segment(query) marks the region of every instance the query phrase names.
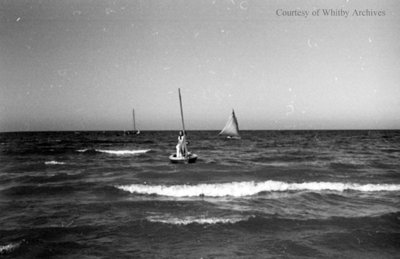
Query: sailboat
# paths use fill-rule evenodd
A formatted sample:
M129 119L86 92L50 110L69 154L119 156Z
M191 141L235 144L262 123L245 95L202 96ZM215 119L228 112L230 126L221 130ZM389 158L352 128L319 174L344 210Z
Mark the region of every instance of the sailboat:
M220 135L225 136L230 139L241 139L240 134L239 136L239 131L238 122L234 111L232 108L232 113L228 119L228 120L225 126L219 134Z
M138 130L136 129L135 116L135 111L133 108L132 112L133 116L133 134L140 134L140 130Z
M197 155L192 153L188 151L187 146L185 149L184 155L183 153L182 156L178 157L177 154L178 153L174 153L169 156L170 161L173 163L195 163L197 159ZM180 106L181 116L182 124L183 142L185 146L186 146L187 140L187 139L184 122L183 111L182 104L182 100L180 90L178 87Z

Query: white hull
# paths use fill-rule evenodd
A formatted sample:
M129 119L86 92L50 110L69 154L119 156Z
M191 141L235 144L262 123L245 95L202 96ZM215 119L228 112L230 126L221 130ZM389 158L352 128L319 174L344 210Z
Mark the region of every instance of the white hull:
M176 153L169 155L170 162L171 161L173 163L195 163L197 159L197 155L195 154L189 153L188 156L184 157L177 158Z

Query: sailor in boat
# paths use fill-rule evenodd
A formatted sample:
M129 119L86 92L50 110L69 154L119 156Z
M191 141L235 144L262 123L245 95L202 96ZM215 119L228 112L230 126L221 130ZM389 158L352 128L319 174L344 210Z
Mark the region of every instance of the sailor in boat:
M176 157L178 158L182 158L186 153L187 152L186 147L186 140L185 136L182 131L180 131L178 137L178 144L176 146Z

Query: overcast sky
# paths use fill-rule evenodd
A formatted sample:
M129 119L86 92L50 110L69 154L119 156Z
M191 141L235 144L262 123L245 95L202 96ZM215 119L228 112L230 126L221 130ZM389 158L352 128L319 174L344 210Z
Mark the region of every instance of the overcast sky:
M190 130L222 129L234 107L241 129L400 129L400 5L398 1L345 1L289 1L207 0L201 1L135 0L71 0L67 1L3 0L0 4L0 131L59 130L132 130L132 107L136 110L137 127L143 130L167 130L181 128L178 89L182 92L186 128ZM339 12L325 16L321 9L332 9ZM365 16L355 16L354 10L362 11ZM296 11L297 16L283 16ZM308 10L308 16L299 16ZM341 11L349 11L348 17ZM319 10L319 15L311 15Z

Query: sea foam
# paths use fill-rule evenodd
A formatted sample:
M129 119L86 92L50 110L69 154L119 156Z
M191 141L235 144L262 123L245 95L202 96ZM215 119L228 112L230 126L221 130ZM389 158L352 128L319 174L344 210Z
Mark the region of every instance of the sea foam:
M115 186L119 189L133 193L144 194L154 194L163 196L178 197L193 197L197 196L220 197L227 196L238 197L255 195L261 192L274 192L297 191L336 191L341 192L349 190L364 192L395 191L400 191L400 185L392 184L362 184L352 183L330 182L314 182L290 183L279 181L270 181L258 182L251 181L247 182L241 182L221 183L211 184L183 185L152 185L138 184Z
M5 245L0 245L0 254L10 253L11 252L20 246L20 242L16 242L18 243L12 243Z
M55 160L51 161L46 161L45 164L48 165L63 165L66 163L64 162L53 161Z
M233 224L242 221L246 221L251 217L225 217L227 218L219 217L181 217L183 218L175 217L164 217L150 216L152 217L147 217L146 219L151 222L156 222L168 224L179 225L187 225L196 223L197 224Z
M146 153L150 151L151 151L151 149L135 150L108 150L98 149L94 149L95 152L105 153L115 155L134 155ZM79 150L76 151L81 153L91 151L93 152L93 149L81 149Z
M146 153L150 151L150 149L142 150L108 150L96 149L97 152L108 153L108 154L119 155L130 155L141 154Z

